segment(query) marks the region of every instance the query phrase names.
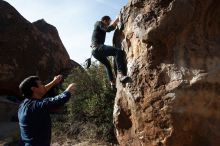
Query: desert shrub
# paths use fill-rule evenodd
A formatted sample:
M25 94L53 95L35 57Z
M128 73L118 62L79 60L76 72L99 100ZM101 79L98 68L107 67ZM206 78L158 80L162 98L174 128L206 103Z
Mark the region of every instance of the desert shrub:
M77 84L77 89L75 95L72 96L70 100L65 106L66 111L61 114L57 114L53 115L53 125L56 135L61 135L65 134L70 137L80 138L80 135L86 138L93 138L100 139L108 141L114 141L115 139L112 121L113 109L115 94L111 89L103 66L93 62L90 68L86 70L79 68L73 70L64 81L61 87L60 92L64 90L68 85L68 84L73 82Z

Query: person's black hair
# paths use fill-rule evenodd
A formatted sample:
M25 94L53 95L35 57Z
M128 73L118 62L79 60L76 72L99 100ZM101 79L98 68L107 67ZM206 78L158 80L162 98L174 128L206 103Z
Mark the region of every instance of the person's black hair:
M107 16L103 16L101 19L101 21L107 20L111 20L111 18L110 17L106 15Z
M26 98L32 98L33 90L32 92L31 87L38 87L37 82L35 81L40 80L38 76L30 76L26 78L20 83L19 88L21 92L25 99Z

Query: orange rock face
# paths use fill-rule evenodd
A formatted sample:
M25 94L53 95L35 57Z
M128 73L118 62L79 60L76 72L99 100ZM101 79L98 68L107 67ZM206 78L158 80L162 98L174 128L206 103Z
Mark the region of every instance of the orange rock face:
M216 146L220 145L220 78L220 1L214 0L206 0L202 1L196 0L130 0L128 4L121 10L121 28L115 33L114 40L115 45L123 48L126 54L128 74L134 82L123 85L117 81L117 92L114 109L114 121L118 142L123 146Z
M67 52L60 39L57 31L55 27L51 25L46 23L43 19L33 23L31 23L24 18L11 6L6 2L1 0L0 3L0 52L0 94L8 94L17 95L19 94L18 87L19 83L26 77L32 75L38 75L43 81L52 79L53 76L66 71L77 65L77 63L71 61Z

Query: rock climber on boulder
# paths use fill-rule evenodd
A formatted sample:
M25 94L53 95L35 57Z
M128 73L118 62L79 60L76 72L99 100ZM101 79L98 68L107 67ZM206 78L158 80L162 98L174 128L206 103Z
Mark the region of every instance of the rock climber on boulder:
M117 48L110 46L104 44L106 36L106 32L110 32L114 30L115 30L116 27L118 22L119 22L119 18L118 18L112 22L114 23L110 24L112 19L108 16L103 16L101 19L101 21L97 21L94 26L94 28L92 36L92 42L91 46L92 50L92 55L105 66L108 77L110 81L111 88L114 89L115 89L115 78L114 78L111 65L108 59L106 58L109 56L114 56L116 60L116 64L118 72L119 75L120 73L120 82L124 83L128 82L130 78L126 75L126 65L124 61L124 51L119 48Z

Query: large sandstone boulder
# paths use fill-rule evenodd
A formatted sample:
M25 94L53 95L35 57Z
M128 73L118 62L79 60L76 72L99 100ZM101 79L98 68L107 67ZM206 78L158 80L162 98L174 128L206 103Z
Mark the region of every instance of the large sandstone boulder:
M45 22L43 19L32 23L28 21L23 17L10 5L7 2L0 0L0 53L0 94L7 94L18 95L18 86L21 81L26 77L30 75L38 75L43 80L50 80L54 75L66 72L72 68L78 64L71 60L67 52L60 39L57 31L55 27Z
M132 77L133 83L128 84L124 87L118 81L117 86L118 89L115 101L114 114L114 122L116 129L117 138L121 146L220 146L220 50L220 1L212 0L130 0L126 6L121 11L121 31L117 31L116 38L114 43L125 50L128 70L128 75Z

